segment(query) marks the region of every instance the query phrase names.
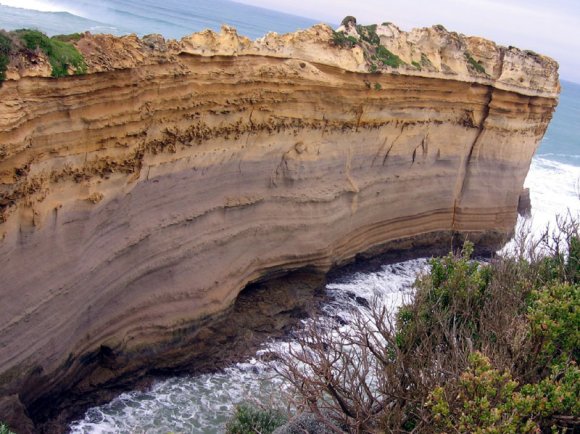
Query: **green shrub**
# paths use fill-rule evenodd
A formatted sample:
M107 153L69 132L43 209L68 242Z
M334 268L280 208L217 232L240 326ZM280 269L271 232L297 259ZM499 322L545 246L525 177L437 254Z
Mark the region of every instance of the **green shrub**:
M0 423L0 434L14 434L7 425L1 422Z
M77 49L71 44L54 38L50 38L41 32L35 30L23 29L15 32L17 36L23 41L27 49L32 50L39 49L45 53L49 59L52 69L52 77L59 77L68 76L68 67L73 67L77 74L81 74L86 73L86 65L83 57Z
M277 410L270 409L264 410L253 407L246 404L243 404L236 407L235 413L231 420L226 424L226 434L269 434L279 427L286 423L287 419L283 413Z
M443 336L445 341L452 341L469 339L473 344L477 344L480 339L480 329L482 308L488 296L487 291L493 272L489 266L470 260L474 245L466 241L460 257L450 254L442 258L435 258L430 260L431 272L416 283L417 291L413 303L400 309L397 315L397 342L406 350L410 350L415 346L419 344L418 339L426 335ZM452 330L454 335L449 335ZM446 345L444 341L440 344Z
M78 41L83 37L83 33L73 33L71 34L64 34L52 36L52 39L59 41L65 42Z
M465 56L469 65L471 65L478 73L482 73L484 74L486 73L485 69L481 63L480 61L476 61L471 55L470 53L466 52L465 51Z
M429 404L432 419L441 431L455 426L461 432L509 432L520 433L545 431L549 428L556 432L566 432L570 424L578 425L580 418L580 371L578 364L580 357L580 288L579 283L569 283L568 277L576 275L575 271L578 237L572 236L567 242L569 254L554 253L535 264L524 261L517 265L521 268L507 267L512 274L523 273L516 278L523 282L515 284L522 293L518 305L511 308L512 312L523 311L528 333L524 334L527 344L522 347L530 349L510 358L511 372L493 369L491 359L479 353L472 353L469 358L469 367L457 380L437 387L430 393ZM433 283L438 285L449 280L449 270L456 272L457 266L440 268L440 263L433 267L430 275ZM474 339L475 347L489 351L493 342L488 337L480 344ZM492 266L493 279L501 278L502 273ZM404 324L402 317L408 318L408 312L399 311L399 323ZM473 280L472 273L467 273L463 281ZM521 378L520 383L513 381L514 373ZM511 342L511 347L515 344L522 346L522 342ZM474 304L474 310L484 311Z
M580 415L580 371L576 364L572 362L566 366L555 367L551 375L537 383L520 386L508 371L501 372L493 368L489 359L480 353L473 353L470 357L470 365L457 381L446 385L436 387L430 394L426 405L429 410L435 427L440 431L450 430L454 431L476 433L537 433L549 427L558 432L565 432L565 427L556 425L560 416L567 415L577 419Z
M531 296L532 300L527 314L530 324L532 336L540 344L538 354L543 358L542 363L556 363L562 359L566 360L571 357L575 360L580 360L580 284L555 283L545 287L532 291Z
M0 32L0 83L5 80L6 76L5 73L10 59L10 55L12 48L12 42L10 38L5 34Z
M376 58L380 61L385 65L390 66L394 68L397 68L405 63L401 60L399 56L396 55L383 46L381 45L376 48Z
M420 61L421 66L426 67L431 67L433 66L432 63L428 57L425 53L421 53L421 63Z
M352 36L348 36L343 32L333 32L333 39L332 41L333 45L346 48L351 48L355 46L358 42L356 38Z
M500 372L492 368L491 364L488 358L479 353L475 353L470 356L468 369L461 375L456 385L444 387L438 386L430 394L426 404L431 412L431 417L438 432L450 431L469 433L530 433L537 432L538 426L531 417L531 411L516 411L518 399L515 392L518 385L512 378L509 372Z
M382 86L381 84L377 82L377 83L374 84L374 89L378 91L382 90Z
M359 25L356 26L357 31L363 41L367 42L372 45L376 46L380 45L380 38L376 32L377 28L376 24L367 26Z

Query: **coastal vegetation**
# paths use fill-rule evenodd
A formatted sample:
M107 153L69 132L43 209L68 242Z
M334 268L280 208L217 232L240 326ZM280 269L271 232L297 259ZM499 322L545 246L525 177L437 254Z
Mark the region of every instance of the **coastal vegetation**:
M369 63L369 72L376 72L381 68L385 66L396 68L406 63L400 57L390 51L384 46L381 43L376 24L367 26L357 25L354 17L348 16L342 22L344 26L350 25L357 30L358 38L341 31L334 31L332 43L336 46L344 48L351 48L358 46L362 48L366 58Z
M287 420L286 415L280 411L272 409L261 409L245 404L236 407L235 413L226 426L226 434L253 434L257 433L264 434L270 434L277 428L283 425Z
M467 60L469 65L475 69L478 73L482 73L484 74L486 73L485 69L482 64L474 59L469 52L465 52L465 56Z
M580 241L577 222L561 221L559 231L546 231L539 241L532 243L521 242L513 253L484 262L472 259L473 245L466 241L461 251L430 260L430 270L416 280L414 296L395 313L390 313L377 300L365 311L353 311L351 326L344 328L329 319L318 320L306 328L287 352L281 352L274 368L293 386L298 409L313 414L331 430L354 432L466 432L507 433L572 432L580 426L580 329Z
M394 54L382 45L377 47L376 52L376 57L383 65L390 66L394 68L397 68L405 63L400 58L400 57Z
M12 42L10 38L4 33L0 31L0 83L5 80L5 76L6 70L10 60L10 53L12 49Z
M52 70L51 75L54 77L61 77L69 75L71 72L78 75L86 73L86 64L82 55L71 42L79 40L82 36L81 34L61 35L50 37L39 31L28 29L20 29L9 32L0 31L0 83L6 78L5 73L11 57L19 54L29 57L33 56L40 51L48 58Z
M374 73L379 71L385 67L398 68L407 64L399 56L392 52L383 44L377 31L379 27L375 24L371 25L363 25L357 24L355 17L348 16L343 19L341 24L344 28L334 32L333 35L332 44L339 47L350 49L358 46L362 49L369 66L369 72ZM476 60L469 51L465 51L464 56L469 69L480 74L486 74L486 70L481 61ZM434 67L425 53L421 53L420 59L410 59L410 65L417 70L428 69ZM441 25L435 25L434 28L440 32L448 31ZM385 22L381 26L388 26L392 23Z
M0 434L14 434L6 424L0 422Z

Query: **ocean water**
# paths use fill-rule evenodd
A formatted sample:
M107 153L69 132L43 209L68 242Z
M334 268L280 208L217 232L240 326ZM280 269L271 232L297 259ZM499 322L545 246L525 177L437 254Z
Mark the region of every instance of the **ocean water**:
M564 215L569 212L574 216L578 216L580 212L580 84L562 81L562 90L558 106L544 138L533 160L524 185L530 188L532 205L532 212L531 225L537 232L549 224L555 225L557 215Z
M286 389L284 384L260 358L262 353L283 348L293 342L267 343L251 360L236 365L216 374L175 378L157 382L150 390L125 393L105 405L92 408L81 418L70 425L71 433L206 433L221 433L236 404L247 401L284 406ZM198 0L194 2L175 0L127 0L90 2L85 0L0 0L0 27L8 30L27 27L37 28L49 34L58 34L85 31L119 34L134 33L139 34L160 33L167 37L176 38L207 28L218 30L222 22L235 26L241 34L254 38L260 37L270 31L282 33L312 26L316 21L223 0ZM525 185L531 189L532 222L521 219L519 225L530 224L537 230L555 221L555 215L569 212L577 216L580 212L580 84L563 81L560 102L551 125L531 165ZM354 274L328 284L327 288L334 300L325 309L325 316L342 317L347 323L350 309L361 308L355 297L370 300L377 297L393 311L411 294L411 287L416 277L426 266L426 258L383 266L379 271Z
M285 33L307 28L318 23L314 20L224 0L198 0L194 1L172 0L101 0L97 1L81 0L0 0L0 29L11 30L22 28L35 28L51 35L90 31L94 33L109 33L117 35L134 33L140 36L147 34L159 33L168 38L178 39L186 35L208 28L218 31L223 23L236 27L239 33L254 39L262 36L269 32Z

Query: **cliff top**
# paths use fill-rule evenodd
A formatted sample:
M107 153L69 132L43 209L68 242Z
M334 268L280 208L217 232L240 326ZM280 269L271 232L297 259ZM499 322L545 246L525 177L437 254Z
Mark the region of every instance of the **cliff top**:
M166 40L160 35L148 35L140 38L135 35L117 37L112 35L87 33L41 39L35 33L33 40L28 34L25 43L16 42L4 50L9 60L5 74L6 80L18 80L23 77L37 76L46 77L100 72L170 62L179 62L179 56L260 56L297 59L360 73L399 74L447 79L491 85L497 88L534 96L555 97L559 94L558 63L552 59L528 50L500 46L486 39L450 32L440 25L405 32L392 23L365 26L357 25L355 17L346 17L336 31L323 23L308 29L282 35L273 32L253 41L238 34L234 28L224 25L219 33L207 30L192 34L179 40ZM9 33L0 33L0 70L2 61L3 39L17 40L26 32L17 31ZM58 50L64 51L64 63L54 65L54 53ZM82 56L80 60L65 47L72 44Z

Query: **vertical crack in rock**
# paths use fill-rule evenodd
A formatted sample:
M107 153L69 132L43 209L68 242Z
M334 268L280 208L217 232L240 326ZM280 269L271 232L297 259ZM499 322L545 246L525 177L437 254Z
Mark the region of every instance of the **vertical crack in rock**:
M488 87L483 108L482 119L478 127L478 130L475 138L471 144L469 150L460 167L455 188L454 198L453 215L451 229L454 233L457 230L456 221L457 210L463 196L464 191L469 178L470 168L473 164L472 160L474 151L478 145L485 130L485 125L490 113L491 107L491 103L493 96L493 87L489 86Z

